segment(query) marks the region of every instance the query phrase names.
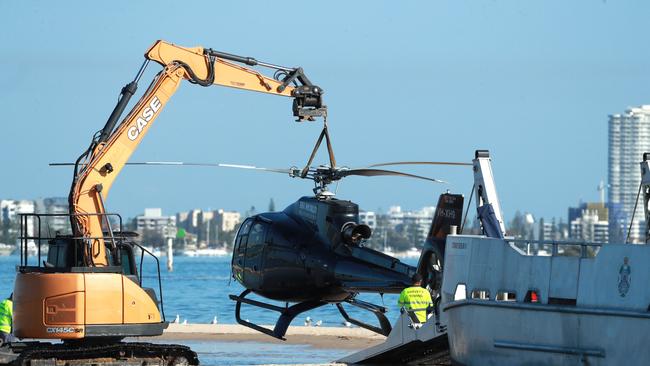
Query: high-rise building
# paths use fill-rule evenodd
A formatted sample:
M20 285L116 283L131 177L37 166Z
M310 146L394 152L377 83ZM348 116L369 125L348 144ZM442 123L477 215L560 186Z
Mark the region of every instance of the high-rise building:
M373 231L377 228L377 217L376 213L372 211L368 211L360 210L359 213L359 223L362 224L368 225Z
M630 108L622 114L614 114L609 116L609 159L608 163L609 195L608 200L610 204L620 204L620 211L615 215L610 215L611 219L617 222L610 222L610 231L616 232L621 231L627 235L629 222L632 218L632 214L634 210L641 177L639 163L644 152L650 152L650 105L644 105L636 108ZM643 242L645 228L642 204L637 207L632 228L629 234L630 242Z
M401 206L390 206L388 213L388 222L391 229L395 229L399 226L402 226L402 230L407 230L406 234L413 245L421 245L425 240L428 234L435 211L436 207L432 206L423 207L423 208L417 211L402 211Z
M569 237L574 240L599 243L609 243L609 224L608 220L609 214L609 209L603 202L597 203L582 203L579 208L570 208L569 211L570 218L572 213L577 209L581 211L578 216L571 218L569 223L570 227Z
M18 214L27 214L35 212L35 205L34 201L28 200L0 200L0 222L10 222L18 219Z
M188 212L181 212L176 214L176 223L178 227L184 229L186 233L195 235L196 241L200 248L215 245L220 246L225 242L230 241L230 235L222 235L225 234L234 234L234 230L237 229L238 225L241 221L241 213L234 211L227 211L223 209L211 210L194 209Z
M0 200L0 223L6 231L7 236L3 238L7 240L11 238L11 240L19 236L21 221L19 217L20 214L33 214L35 211L35 205L34 201L28 200ZM34 217L28 217L26 220L27 228L26 228L28 236L35 236L36 225ZM19 244L8 242L4 244ZM29 240L29 242L33 242L33 240Z
M557 222L555 216L549 221L541 218L538 223L539 227L539 231L538 240L543 241L563 241L569 239L569 226L560 219L559 223Z
M69 212L68 197L50 197L36 200L36 209L38 213L44 213L56 216L45 216L41 218L42 224L42 228L48 235L52 235L57 232L61 234L71 234L71 227L69 218L67 215Z
M136 230L141 233L148 231L164 235L165 229L169 226L176 228L176 216L162 216L162 208L145 208L144 215L136 216Z
M234 230L241 221L241 214L236 211L227 211L220 209L215 212L216 214L216 219L220 230L224 232L229 232Z

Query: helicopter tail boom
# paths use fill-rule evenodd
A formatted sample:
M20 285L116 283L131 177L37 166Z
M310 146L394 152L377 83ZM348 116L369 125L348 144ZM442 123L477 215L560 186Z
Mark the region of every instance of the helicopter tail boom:
M464 197L459 194L444 193L440 195L436 209L427 238L423 246L417 268L417 272L423 276L426 285L431 290L434 297L439 293L442 281L445 252L445 244L447 236L451 233L451 227L456 225L457 233L461 233L464 201Z

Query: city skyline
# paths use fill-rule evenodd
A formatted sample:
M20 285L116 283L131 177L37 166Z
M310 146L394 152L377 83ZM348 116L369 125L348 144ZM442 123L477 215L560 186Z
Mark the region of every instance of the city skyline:
M280 64L302 66L311 80L323 87L330 114L329 124L338 163L354 167L385 161L406 160L470 161L475 149L490 148L505 219L510 220L517 209L532 212L539 217L564 217L568 203L598 201L597 183L607 178L607 115L650 102L646 87L650 82L649 52L645 43L644 15L650 11L649 3L544 2L544 6L531 2L501 1L482 5L472 11L456 2L415 2L394 8L382 3L346 3L346 12L304 3L302 11L322 14L314 19L309 32L294 34L291 43L264 31L278 22L262 14L272 13L277 5L262 4L258 13L234 9L227 17L218 11L214 24L207 25L134 3L127 8L77 3L78 17L50 3L5 2L0 5L3 14L15 14L0 26L7 57L0 61L6 69L18 71L0 76L0 82L8 86L0 92L4 115L1 162L7 178L0 187L0 195L7 197L67 196L71 178L70 168L48 168L47 163L73 161L89 143L91 135L102 127L121 88L134 77L145 49L159 37L186 46L200 45ZM278 168L303 165L322 125L293 123L289 100L215 87L207 89L183 84L131 161L170 160L251 164ZM106 201L108 210L133 218L142 207L159 207L169 212L204 205L208 198L228 209L245 210L250 206L265 207L273 196L279 209L312 192L310 183L276 175L202 168L126 167ZM348 178L338 186L338 198L350 199L369 209L386 208L397 202L408 209L435 204L438 195L447 190L468 196L472 185L471 170L453 167L417 167L406 171L450 181L447 186L390 178ZM142 78L141 93L157 69L152 65ZM238 28L238 19L253 17L252 27ZM134 26L127 30L113 24L116 17ZM216 4L206 4L206 11L215 10ZM151 12L151 17L142 18L135 15ZM406 25L398 28L384 26L397 23ZM164 25L176 24L172 33ZM315 162L326 161L322 153ZM635 57L624 57L633 49ZM25 29L16 34L9 29ZM360 88L374 92L359 93Z

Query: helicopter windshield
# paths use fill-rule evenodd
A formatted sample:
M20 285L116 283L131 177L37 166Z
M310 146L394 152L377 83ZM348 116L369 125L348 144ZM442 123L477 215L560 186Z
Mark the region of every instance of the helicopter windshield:
M234 252L241 253L245 251L246 245L245 245L247 240L249 231L254 219L249 218L248 217L241 226L235 238ZM243 241L244 245L241 245Z

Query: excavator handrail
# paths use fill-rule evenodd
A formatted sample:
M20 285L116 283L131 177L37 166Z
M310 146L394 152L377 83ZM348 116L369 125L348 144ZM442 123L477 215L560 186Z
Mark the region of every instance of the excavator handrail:
M161 278L160 267L160 263L158 258L146 248L134 242L132 244L137 247L141 249L141 253L139 269L139 274L138 278L140 287L142 287L143 273L142 271L145 252L155 259L156 263L158 279L159 290L160 294L160 309L162 317L162 321L164 322L166 321L164 311L163 296Z
M33 240L37 246L38 267L41 267L41 249L42 241L47 240L55 239L57 235L51 236L46 236L42 234L42 222L41 217L64 217L69 218L77 216L88 216L117 217L118 221L119 232L122 232L123 226L123 220L120 214L116 213L18 213L20 220L20 235L16 238L20 240L20 260L21 266L28 266L29 253L28 248L29 240ZM98 237L76 236L68 236L69 239L87 240L100 239L107 241L111 241L115 238L109 235ZM35 218L36 222L33 228L33 235L29 235L29 217Z

